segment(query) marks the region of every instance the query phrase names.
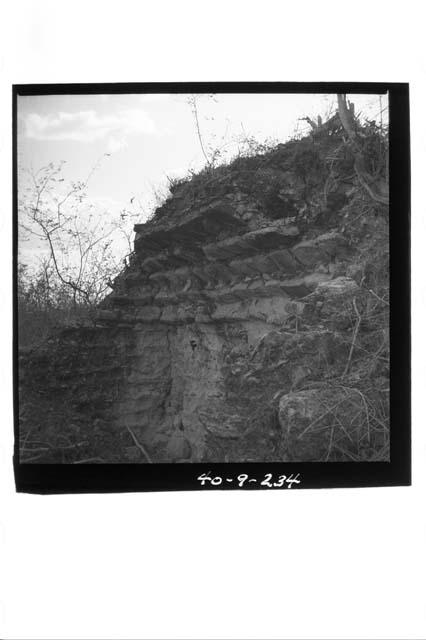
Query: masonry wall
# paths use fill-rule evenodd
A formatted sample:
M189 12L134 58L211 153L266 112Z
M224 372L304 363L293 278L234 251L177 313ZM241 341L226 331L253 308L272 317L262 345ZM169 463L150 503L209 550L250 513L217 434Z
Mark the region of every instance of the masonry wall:
M309 140L280 146L270 155L181 184L149 223L136 225L135 249L124 271L115 279L113 291L97 310L92 327L75 328L54 337L44 354L32 354L22 368L21 388L37 408L38 425L49 424L51 438L58 438L63 426L75 425L77 436L67 436L79 455L111 462L145 462L252 461L348 459L372 456L388 447L387 407L389 391L386 324L387 248L386 212L375 211L350 179L335 176L332 188L324 168L328 154L341 150L340 138L326 138L320 151ZM355 352L351 343L358 320L362 313ZM348 173L347 159L340 158L341 175ZM42 399L46 389L55 391L50 403ZM26 426L26 405L20 421ZM42 377L44 389L34 380Z

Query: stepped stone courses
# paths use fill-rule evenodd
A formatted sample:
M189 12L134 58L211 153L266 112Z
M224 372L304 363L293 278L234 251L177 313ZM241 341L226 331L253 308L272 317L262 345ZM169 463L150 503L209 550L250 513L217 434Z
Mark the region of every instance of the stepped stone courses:
M282 326L295 309L294 303L333 278L331 264L338 256L344 259L350 253L346 241L337 232L323 233L312 239L304 239L297 225L282 220L266 223L258 210L257 214L261 228L251 230L245 217L246 212L239 193L234 199L227 196L200 204L190 212L178 214L175 219L165 219L136 225L135 251L130 264L116 280L113 294L108 299L108 309L99 310L99 320L111 324L124 321L134 327L135 345L127 382L122 385L120 408L117 412L119 426L127 424L155 455L157 461L183 461L224 460L241 459L248 451L248 459L258 459L260 449L272 435L261 425L247 433L247 408L241 405L242 398L228 393L228 349L253 350L261 339ZM260 381L248 375L245 382L248 389ZM252 207L251 222L256 215ZM300 313L303 308L303 301L298 307Z
M319 460L327 456L329 431L316 429L307 441L299 436L321 409L320 390L300 389L314 373L317 380L336 359L346 363L349 348L340 335L321 324L321 314L335 313L335 300L356 294L359 285L348 276L355 251L339 228L331 210L327 208L327 224L307 225L306 215L323 220L322 199L324 179L315 167L310 170L311 185L294 170L288 159L297 147L291 143L277 147L256 171L231 172L205 183L201 193L195 192L191 182L178 188L149 223L135 225L134 251L126 268L115 280L113 291L97 311L93 335L104 335L104 349L110 342L111 368L102 374L102 389L114 389L114 395L91 410L90 419L108 422L117 434L127 434L130 429L154 462ZM114 461L146 462L128 439L123 454L119 453ZM82 332L77 328L61 338L61 349L66 354L71 342L81 344ZM305 316L318 324L317 330L304 331L301 321ZM70 366L69 375L74 389L78 387L79 370ZM341 140L325 140L326 146L337 148ZM272 193L270 185L279 178L280 188ZM262 201L258 192L267 194ZM360 402L355 393L356 408Z

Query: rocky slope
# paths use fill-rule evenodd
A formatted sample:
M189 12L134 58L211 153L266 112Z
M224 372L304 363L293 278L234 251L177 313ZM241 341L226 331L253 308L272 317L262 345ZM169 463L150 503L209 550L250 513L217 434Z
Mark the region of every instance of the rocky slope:
M175 184L172 195L148 223L137 225L134 250L129 263L116 280L112 294L102 303L91 326L69 329L52 337L45 350L27 355L21 366L21 433L41 437L47 428L51 447L41 461L53 461L60 449L62 461L149 462L339 460L382 460L389 456L388 399L389 386L387 210L364 193L354 174L353 161L342 142L339 132L280 145L266 154L242 159Z

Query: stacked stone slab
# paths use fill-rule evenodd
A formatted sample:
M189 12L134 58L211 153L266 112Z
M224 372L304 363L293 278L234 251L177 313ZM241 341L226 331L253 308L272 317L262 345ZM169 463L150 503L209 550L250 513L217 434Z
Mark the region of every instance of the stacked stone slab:
M255 348L258 341L270 331L282 327L289 315L294 312L294 301L300 302L320 284L333 279L336 261L348 252L342 235L332 232L305 239L296 225L285 220L270 222L251 210L249 217L241 197L227 197L198 202L196 206L175 216L137 225L134 250L130 263L117 279L108 303L98 314L98 322L133 328L133 352L129 360L128 375L115 411L118 428L130 427L156 461L184 462L223 459L223 452L216 454L208 446L210 434L221 440L244 438L244 416L229 396L224 372L226 352L231 348Z

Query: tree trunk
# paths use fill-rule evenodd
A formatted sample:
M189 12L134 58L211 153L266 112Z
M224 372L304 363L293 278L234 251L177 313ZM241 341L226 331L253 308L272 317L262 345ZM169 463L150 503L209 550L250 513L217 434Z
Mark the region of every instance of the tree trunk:
M383 183L377 183L376 179L371 175L367 168L364 156L362 152L362 146L358 140L354 125L354 110L348 108L345 94L337 94L338 110L339 116L343 127L349 139L349 145L354 155L354 167L361 185L367 192L373 200L385 205L389 205L388 185Z

